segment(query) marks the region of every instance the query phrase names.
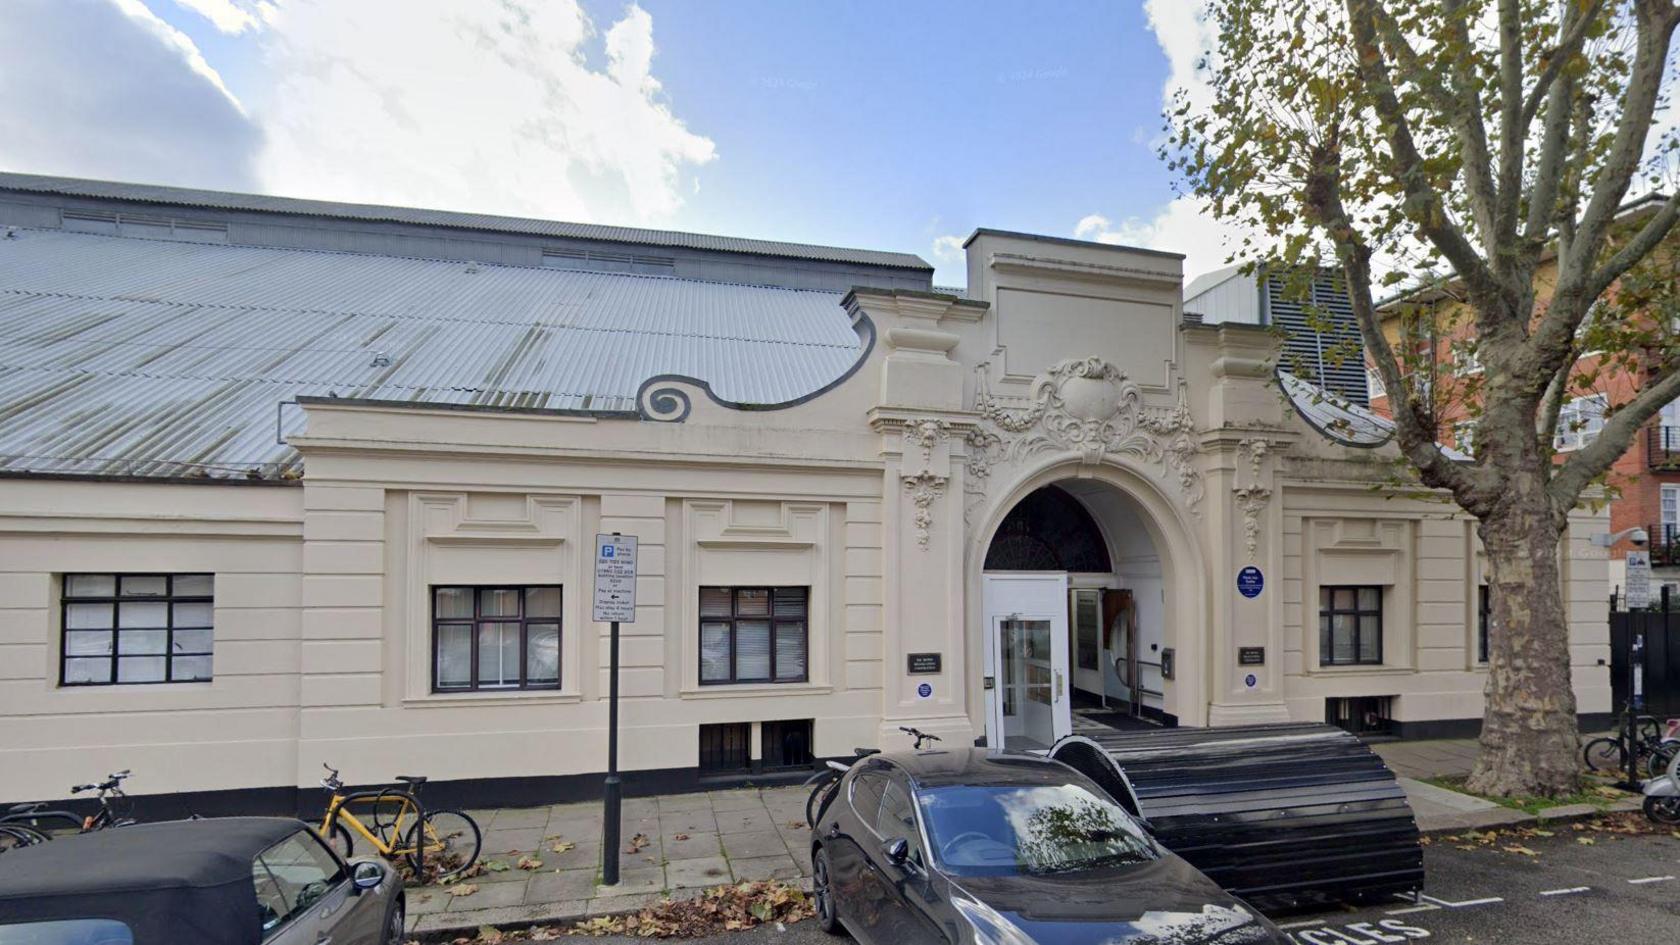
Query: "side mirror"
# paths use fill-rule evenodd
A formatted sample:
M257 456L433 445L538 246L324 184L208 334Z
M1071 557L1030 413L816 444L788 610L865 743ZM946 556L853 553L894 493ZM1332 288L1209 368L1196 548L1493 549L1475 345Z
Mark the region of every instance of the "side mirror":
M359 861L354 867L352 873L352 881L356 890L361 891L375 889L386 879L385 867L376 861Z
M902 866L909 858L909 846L905 838L892 838L883 842L881 849L887 860L896 866Z

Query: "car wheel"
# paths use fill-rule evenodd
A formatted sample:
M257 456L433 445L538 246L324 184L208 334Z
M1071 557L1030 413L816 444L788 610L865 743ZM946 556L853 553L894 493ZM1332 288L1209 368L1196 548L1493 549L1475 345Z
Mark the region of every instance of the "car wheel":
M813 856L813 894L815 917L821 929L828 934L841 935L845 931L839 919L837 902L832 884L829 857L825 849L819 844Z
M392 907L386 926L385 934L382 940L383 945L402 945L405 935L405 908L402 899L398 898Z

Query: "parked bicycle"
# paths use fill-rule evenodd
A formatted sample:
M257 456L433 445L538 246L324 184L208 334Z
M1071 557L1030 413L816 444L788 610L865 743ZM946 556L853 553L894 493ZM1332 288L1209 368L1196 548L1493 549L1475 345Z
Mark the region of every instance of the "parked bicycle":
M0 817L0 850L44 842L58 835L91 832L135 823L134 818L128 816L126 796L121 783L132 774L128 769L110 774L101 782L72 786L72 795L96 790L99 808L95 813L84 817L68 810L50 808L47 802L35 802L12 805Z
M850 763L831 760L826 761L821 769L805 780L804 784L812 787L805 808L807 824L813 829L831 801L833 789L837 786L842 776L858 761L880 752L878 748L854 748L854 757ZM913 750L921 751L925 743L942 741L938 736L925 733L910 727L900 727L899 730L915 738Z
M322 764L330 774L319 783L332 795L319 831L347 858L353 854L357 834L378 854L389 861L406 860L417 878L427 877L426 866L430 862L438 878L454 875L471 867L478 860L482 839L477 822L462 811L450 809L426 811L418 794L427 777L401 775L395 779L408 787L346 792L338 770ZM350 805L366 806L370 824L349 809Z
M1582 752L1584 762L1590 770L1611 773L1626 770L1630 754L1636 765L1644 768L1650 777L1659 777L1676 755L1680 755L1680 740L1663 737L1661 725L1655 717L1644 715L1635 716L1632 742L1628 740L1625 712L1623 722L1614 736L1600 737L1587 742Z

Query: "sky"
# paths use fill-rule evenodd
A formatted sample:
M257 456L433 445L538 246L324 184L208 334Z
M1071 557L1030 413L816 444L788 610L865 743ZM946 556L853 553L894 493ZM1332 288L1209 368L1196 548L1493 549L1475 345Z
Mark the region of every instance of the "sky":
M963 285L962 241L980 226L1139 245L1187 253L1187 277L1220 266L1225 258L1217 226L1181 197L1157 155L1164 95L1192 81L1191 65L1208 40L1195 0L1062 0L1057 4L879 0L833 3L807 0L553 0L7 0L0 4L0 169L702 232L916 253L937 267L936 284Z

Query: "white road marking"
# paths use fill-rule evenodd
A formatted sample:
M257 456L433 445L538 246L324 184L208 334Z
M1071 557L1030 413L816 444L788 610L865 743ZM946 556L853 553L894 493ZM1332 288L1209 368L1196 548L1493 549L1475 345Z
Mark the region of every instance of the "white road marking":
M1426 904L1404 908L1385 910L1384 915L1392 916L1409 914L1428 911L1438 911L1441 907L1437 905L1425 903Z
M1462 908L1497 903L1505 901L1502 897L1489 897L1455 902L1451 902L1427 895L1421 895L1420 898L1427 902L1446 908Z
M1672 875L1666 875L1662 876L1658 876L1626 880L1630 884L1646 884L1674 880L1676 877Z
M1573 894L1589 891L1591 886L1579 886L1566 888L1543 891L1539 892L1539 896L1553 896Z
M1284 930L1298 928L1304 928L1324 925L1326 920L1320 919L1315 919L1282 924L1277 927Z

